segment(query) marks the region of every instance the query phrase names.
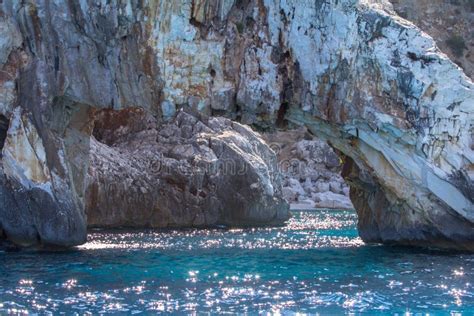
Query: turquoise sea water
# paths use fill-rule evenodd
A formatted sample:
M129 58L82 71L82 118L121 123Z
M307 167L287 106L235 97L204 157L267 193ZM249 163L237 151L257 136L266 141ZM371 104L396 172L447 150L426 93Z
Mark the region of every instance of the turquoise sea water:
M393 314L398 313L448 314L453 313L474 315L474 255L448 253L371 245L366 245L357 237L356 216L353 212L331 211L296 212L286 227L264 229L163 231L109 232L94 231L86 245L67 252L30 252L0 253L0 314L29 312L42 314L53 313L119 313L123 314L169 312L184 314L199 312L243 313L272 312L285 314L302 313L340 314L345 313Z

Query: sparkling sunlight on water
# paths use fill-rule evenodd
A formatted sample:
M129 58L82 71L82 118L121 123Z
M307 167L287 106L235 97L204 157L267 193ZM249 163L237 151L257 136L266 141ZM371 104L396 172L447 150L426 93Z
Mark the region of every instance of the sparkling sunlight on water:
M411 312L446 312L474 314L474 256L470 255L366 245L358 238L355 226L356 216L353 212L322 211L318 212L296 212L286 227L256 229L112 232L93 231L88 243L72 251L40 253L26 252L8 253L0 252L0 313L83 313L87 311L93 313L122 312L128 314L147 312L246 312L305 313L384 312L389 314Z

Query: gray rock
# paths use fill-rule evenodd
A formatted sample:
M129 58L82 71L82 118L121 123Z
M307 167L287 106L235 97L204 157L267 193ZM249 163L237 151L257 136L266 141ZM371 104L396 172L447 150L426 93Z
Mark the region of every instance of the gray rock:
M3 67L7 61L13 49L20 47L22 43L22 38L20 33L16 25L8 18L3 15L0 19L0 67Z
M340 182L335 181L331 181L329 185L330 187L330 191L334 192L332 193L340 194L342 191L342 187Z
M172 103L168 101L163 101L161 105L161 109L162 111L163 117L165 120L169 120L173 118L176 113L176 106Z
M0 225L3 229L3 236L18 245L26 247L42 245L43 246L66 247L84 243L86 239L86 219L81 207L73 203L81 202L71 197L69 185L57 174L58 170L52 170L46 162L47 148L45 148L38 132L27 116L17 107L11 119L3 148L0 166ZM82 163L88 160L81 161L81 145L73 146L73 136L81 139L81 132L74 127L74 123L70 121L66 129L67 135L64 139L66 155L70 154L69 150L74 147L78 165L71 158L70 163L72 168L78 167L84 169ZM76 173L76 178L79 184L80 173Z
M317 192L323 193L326 192L330 191L330 187L329 183L323 180L318 180L316 184Z
M303 183L303 187L305 191L306 192L310 192L314 190L315 188L314 184L311 179L310 177L307 177L305 181Z
M387 0L298 1L246 1L242 2L209 0L185 0L173 5L161 0L152 9L151 4L116 2L106 3L57 1L54 5L41 1L3 1L0 6L2 41L0 47L1 72L0 81L0 114L9 120L20 115L34 142L21 141L25 148L8 143L4 147L2 195L6 202L0 206L0 225L6 233L23 244L38 243L36 235L49 244L70 245L85 241L84 207L91 118L97 109L142 108L161 125L163 101L174 107L189 106L207 113L224 115L264 130L304 126L335 149L343 164L344 177L351 185L350 195L359 215L359 231L364 241L474 250L473 158L472 129L474 122L474 86L471 80L437 48L434 41L411 23L397 16ZM318 149L303 149L299 179L329 180L338 166L335 156L313 155ZM208 145L203 143L169 150L164 161L174 166L198 153L202 155L225 154L231 150L220 143ZM192 140L198 128L216 128L210 124L181 124L179 137ZM107 149L123 166L112 164L116 169L134 167L118 154L126 148L120 147L118 153ZM114 179L114 185L128 187L130 181L146 182L141 179ZM117 190L126 198L136 199L134 192ZM182 174L174 171L169 176L180 183ZM144 182L130 188L150 191ZM309 164L319 157L326 157L315 168ZM118 132L120 141L127 141L127 134L125 130ZM314 172L320 165L329 168L317 176ZM196 224L205 222L202 215L196 215ZM173 130L159 130L174 135ZM19 126L10 124L12 131ZM45 154L34 157L33 152Z
M118 139L112 143L106 144L95 138L91 139L91 162L88 182L86 207L89 227L120 227L207 227L215 225L240 226L252 226L281 224L289 218L287 203L282 199L281 182L274 153L270 149L259 137L247 127L222 118L212 118L202 117L181 111L171 122L156 129L146 129L127 134L126 139ZM114 121L122 116L118 111L115 115L108 115L105 124L115 126Z
M343 188L343 193L345 196L349 197L350 192L350 188L346 186L346 187Z
M288 179L288 188L289 188L299 197L304 197L306 196L306 192L305 190L299 181L299 180L293 178L289 178L291 179Z
M289 203L296 202L297 200L298 195L296 191L289 187L283 187L282 191L282 195L285 200Z
M349 209L353 209L353 206L349 198L346 196L328 191L329 192L317 193L313 194L313 199L316 203L315 204L316 207L320 208L341 209L339 210Z

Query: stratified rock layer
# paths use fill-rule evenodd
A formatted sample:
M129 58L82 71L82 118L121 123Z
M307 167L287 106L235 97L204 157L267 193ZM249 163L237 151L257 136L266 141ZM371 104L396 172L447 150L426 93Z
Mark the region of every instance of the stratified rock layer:
M340 151L345 162L344 175L350 180L352 201L358 212L360 235L368 241L474 250L473 163L474 88L472 81L438 49L432 39L412 24L396 15L389 2L382 0L338 0L318 1L282 0L196 0L164 1L144 2L4 1L1 6L0 29L2 36L0 43L0 118L10 123L3 149L0 218L2 234L20 244L46 243L64 245L77 244L85 240L85 194L92 118L96 108L124 109L128 107L141 108L158 119L158 124L173 117L179 107L190 107L208 114L225 116L262 129L303 125Z
M93 138L91 142L91 160L86 207L89 227L206 227L218 225L233 226L280 225L289 218L288 206L281 196L281 184L275 153L249 128L224 118L207 118L189 114L181 111L173 121L158 128L148 119L149 125L142 125L140 130L130 130L121 136L119 131L114 139L106 138L107 144ZM131 127L134 123L121 119L124 115L128 118L140 116L140 111L124 111L104 114L106 120L94 134L105 135L107 128L114 130L120 127L115 122L120 121L122 127ZM99 119L105 119L99 114Z

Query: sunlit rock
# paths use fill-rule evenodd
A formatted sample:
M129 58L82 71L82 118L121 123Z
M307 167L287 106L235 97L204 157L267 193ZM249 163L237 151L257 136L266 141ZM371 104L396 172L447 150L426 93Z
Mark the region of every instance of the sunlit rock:
M39 133L28 117L20 108L16 108L10 122L7 134L3 146L0 164L0 226L3 230L2 235L7 237L10 241L22 246L53 246L58 247L72 246L86 241L86 222L82 207L74 204L74 197L71 198L70 183L61 178L57 170L50 170L46 159L47 153ZM74 164L73 157L67 157L72 169ZM64 140L66 143L70 139L66 136Z

